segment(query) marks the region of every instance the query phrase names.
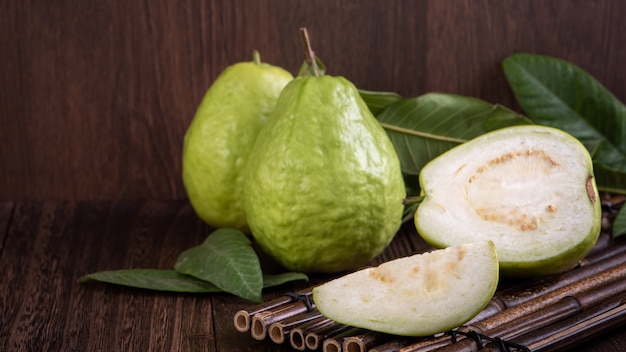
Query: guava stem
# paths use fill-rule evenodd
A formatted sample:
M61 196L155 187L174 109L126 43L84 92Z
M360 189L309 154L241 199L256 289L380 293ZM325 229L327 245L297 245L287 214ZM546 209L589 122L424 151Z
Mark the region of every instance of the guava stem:
M258 50L254 50L253 53L253 62L258 65L260 65L262 61L261 60L260 54Z
M300 28L305 49L305 56L306 60L313 69L315 76L317 77L321 76L320 70L316 62L314 51L312 49L310 41L307 30L305 27Z

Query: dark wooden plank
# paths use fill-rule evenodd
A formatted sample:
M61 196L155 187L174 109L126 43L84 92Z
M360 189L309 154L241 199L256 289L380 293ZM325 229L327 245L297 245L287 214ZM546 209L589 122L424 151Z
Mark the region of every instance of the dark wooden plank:
M17 203L11 215L4 248L0 252L0 266L4 269L0 281L0 332L0 351L119 351L139 350L170 351L291 351L290 345L277 345L270 341L256 341L248 334L234 330L232 319L237 310L253 306L250 302L225 294L200 295L155 292L96 283L78 284L76 279L93 271L133 268L170 268L181 251L201 242L211 230L198 220L187 202L135 201L131 202L103 202ZM408 222L399 232L390 246L373 264L429 249ZM578 351L615 351L626 343L626 331L618 329L595 337ZM295 282L264 291L265 301L330 279L335 275L311 275L311 282Z
M0 200L177 199L186 196L180 178L180 158L183 135L203 94L221 70L236 61L248 60L253 49L260 50L264 59L296 73L303 58L298 28L307 25L316 53L324 60L330 74L346 76L361 88L396 91L407 97L435 91L475 96L491 102L516 106L500 67L501 60L514 52L525 51L560 56L586 69L626 102L626 70L621 68L626 60L626 23L622 19L626 3L619 0L563 0L555 1L479 0L371 1L351 2L336 0L312 1L305 5L291 0L179 1L156 0L147 2L113 0L92 2L74 0L36 1L5 0L0 23L0 57L5 69L0 70L0 139L0 165L8 166L0 174Z
M0 256L4 247L5 238L6 238L9 225L14 207L14 202L0 202Z
M67 203L21 204L17 207L0 262L5 273L0 285L2 296L0 328L0 351L64 351L193 350L212 351L215 344L211 314L211 300L207 297L153 292L99 284L79 285L76 280L81 276L94 271L130 268L170 268L181 251L202 241L207 232L186 202L133 202L129 203Z

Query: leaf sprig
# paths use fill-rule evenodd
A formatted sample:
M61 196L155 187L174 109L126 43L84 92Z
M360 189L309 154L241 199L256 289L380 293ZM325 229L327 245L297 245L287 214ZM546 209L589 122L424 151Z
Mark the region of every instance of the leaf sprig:
M307 274L290 272L275 275L263 274L258 257L246 235L237 229L223 228L215 231L208 236L202 244L182 252L174 265L174 270L148 269L132 269L96 272L84 276L79 279L80 283L95 281L144 289L162 291L194 293L206 293L223 292L230 293L253 302L262 302L262 288L276 286L295 280L308 280Z

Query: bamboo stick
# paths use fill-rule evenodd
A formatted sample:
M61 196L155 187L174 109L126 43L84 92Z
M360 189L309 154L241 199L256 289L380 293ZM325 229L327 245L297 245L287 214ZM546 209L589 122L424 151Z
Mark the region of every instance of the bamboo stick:
M621 302L626 292L624 292L624 283L620 280L615 280L603 285L580 293L576 295L565 296L558 301L545 307L541 310L529 314L509 323L501 325L489 330L478 331L471 328L469 330L491 337L497 337L506 340L510 340L523 334L542 329L552 324L557 323L581 313L587 311L596 306L600 306L604 302L612 300ZM468 352L480 347L478 341L466 338L437 350L439 352Z
M338 324L328 318L322 316L318 318L308 322L300 325L291 330L289 334L290 336L290 343L293 348L297 350L303 350L307 347L306 334L310 332L319 330L324 328L330 325L336 325ZM316 347L312 349L318 349Z
M318 334L325 334L324 336L331 334L335 334L351 327L341 324L323 316L303 324L291 330L290 335L290 343L293 348L297 350L303 350L307 348L314 350L319 348L321 344L321 339L325 337L318 336Z
M589 256L580 262L580 266L557 276L536 279L531 281L523 283L498 292L481 312L467 323L468 324L483 320L493 315L537 297L543 295L602 272L626 261L626 243L613 246Z
M279 306L293 302L294 298L291 296L284 295L275 299L255 306L251 308L237 311L234 316L234 327L240 332L246 332L250 330L251 326L251 317L259 313L279 307ZM312 293L312 287L295 292L298 294L310 296Z
M344 339L342 345L344 352L366 352L371 348L391 340L393 336L388 334L377 332L372 331L368 331L362 334L354 336L349 336Z
M559 321L601 305L607 301L621 301L626 294L623 280L615 280L608 283L581 293L577 295L566 296L554 304L508 324L487 331L488 334L496 336L503 336L509 339L514 336L518 336L524 333L536 330L539 326L543 327L550 324L547 320Z
M590 277L585 278L578 282L575 282L543 295L538 296L519 305L505 310L480 321L474 323L460 328L461 331L471 331L479 333L484 333L497 328L501 326L518 320L528 315L541 311L540 314L545 312L544 308L557 302L563 298L569 296L575 296L580 297L583 301L592 296L589 292L594 292L601 291L601 286L606 285L607 291L603 294L610 295L616 295L623 290L623 279L626 278L626 262ZM406 347L399 350L401 352L420 352L431 351L446 347L450 342L450 337L445 335L429 340L421 341ZM588 296L584 295L588 292Z
M251 328L250 328L252 337L257 340L262 340L266 337L269 326L274 323L294 316L306 312L311 308L305 302L299 301L281 305L271 310L266 310L252 316Z
M554 303L563 297L569 295L577 295L610 282L626 278L626 263L621 264L601 272L596 275L585 278L581 280L562 287L543 295L534 298L519 305L513 307L493 316L473 324L472 329L479 331L488 331L498 326L512 321L519 318L524 315L537 311L550 304Z
M337 352L346 351L342 348L345 339L352 336L357 336L367 331L360 328L354 328L352 327L347 330L333 336L324 339L322 344L323 346L322 352Z
M564 330L545 339L530 344L529 347L532 351L552 351L556 349L567 349L587 340L592 337L601 333L615 328L621 326L626 323L626 304L622 303L621 305L601 314L582 321L577 324L571 326Z
M582 342L589 337L624 323L626 322L626 302L623 295L622 298L612 299L605 302L557 323L551 324L545 328L535 330L512 339L509 341L517 344L526 346L533 351L551 351L555 349L566 349ZM492 352L499 351L500 347L489 342L481 352Z
M322 351L325 352L341 352L342 350L342 345L344 336L337 336L339 337L325 339L322 344Z
M350 330L355 331L360 331L353 327L347 325L334 322L334 324L329 325L322 329L315 331L308 332L305 336L305 341L307 348L314 350L318 348L328 339L332 339L345 332Z
M317 310L312 310L312 311L300 314L294 316L271 324L268 329L268 335L272 341L278 344L285 342L286 338L289 334L291 330L300 325L309 321L311 321L321 317L321 313Z

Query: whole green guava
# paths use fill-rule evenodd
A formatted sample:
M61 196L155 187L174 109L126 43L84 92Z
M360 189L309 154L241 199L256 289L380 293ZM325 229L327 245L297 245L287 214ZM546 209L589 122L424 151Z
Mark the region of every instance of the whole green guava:
M294 79L282 91L275 109L260 133L248 164L245 197L246 214L253 236L262 248L284 266L292 271L330 273L353 269L363 266L387 247L401 224L405 187L397 154L385 131L371 113L353 84L343 77L322 76L318 77L307 76Z

